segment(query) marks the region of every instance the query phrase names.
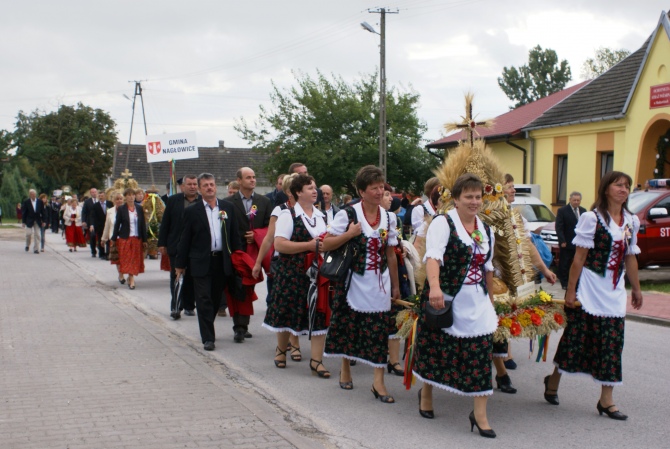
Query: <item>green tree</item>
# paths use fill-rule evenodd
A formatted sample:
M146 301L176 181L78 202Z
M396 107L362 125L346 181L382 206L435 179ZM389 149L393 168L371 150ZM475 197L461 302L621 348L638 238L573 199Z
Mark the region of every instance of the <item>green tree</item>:
M539 45L529 51L528 64L518 67L503 68L502 77L498 78L498 84L508 98L517 102L511 109L524 105L562 90L572 78L571 71L567 60L558 61L558 57L555 51L550 49L543 50Z
M595 58L589 58L583 63L581 75L582 79L593 79L599 76L630 55L630 51L623 49L613 50L609 48L601 47L596 50Z
M76 107L64 105L60 106L56 112L41 113L37 110L28 115L20 111L17 118L14 140L17 158L24 158L36 169L40 179L33 181L43 190L50 190L69 183L76 191L84 191L92 187L99 187L109 172L113 162L114 146L117 138L116 125L109 114L99 109L94 109L79 103Z
M285 173L290 164L297 161L305 163L319 184L327 183L337 191L343 189L355 194L353 182L358 168L370 164L377 165L379 160L378 134L379 126L379 98L377 76L372 74L350 84L335 75L330 79L319 72L314 79L304 74L296 74L296 86L281 91L275 84L270 95L273 107L267 108L260 106L259 118L252 127L241 117L234 128L254 149L269 155L266 169L271 173ZM387 94L387 174L389 183L402 190L420 191L425 180L432 176L431 170L439 161L427 153L422 144L422 136L427 126L416 116L419 95L413 91L401 92L392 87Z
M16 216L15 210L17 203L21 203L24 199L28 197L28 190L29 188L25 183L18 167L10 167L4 174L2 182L0 186L0 205L2 208L2 212L3 218L15 218Z
M5 172L11 168L10 164L11 158L9 151L12 145L12 134L5 130L0 130L0 185L2 185L2 180L5 175Z

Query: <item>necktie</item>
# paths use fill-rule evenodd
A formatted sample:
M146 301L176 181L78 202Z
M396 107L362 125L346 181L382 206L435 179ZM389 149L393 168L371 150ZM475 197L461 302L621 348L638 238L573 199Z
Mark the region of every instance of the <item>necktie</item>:
M575 215L578 220L579 218L579 212L578 208L574 208L573 210Z

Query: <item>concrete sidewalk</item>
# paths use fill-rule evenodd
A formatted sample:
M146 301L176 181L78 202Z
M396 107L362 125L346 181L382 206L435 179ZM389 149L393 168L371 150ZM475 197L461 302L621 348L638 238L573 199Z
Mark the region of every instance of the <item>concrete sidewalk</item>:
M24 251L21 230L0 229L0 342L0 446L10 448L177 448L222 447L257 448L324 447L323 443L300 434L287 425L284 414L258 396L253 389L245 389L235 384L227 367L203 351L200 345L192 345L138 309L115 289L96 281L77 265L50 248L38 255Z

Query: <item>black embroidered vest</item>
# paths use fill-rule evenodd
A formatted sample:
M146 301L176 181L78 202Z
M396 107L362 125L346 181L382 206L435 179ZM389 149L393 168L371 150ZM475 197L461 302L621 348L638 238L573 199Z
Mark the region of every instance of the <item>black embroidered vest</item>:
M439 275L440 287L443 292L452 296L455 296L461 288L468 272L473 253L473 249L471 245L467 245L460 239L454 223L451 217L447 214L444 214L450 228L450 234L443 258L443 265L440 269ZM483 223L489 242L489 250L486 257L485 264L490 258L492 253L491 236L489 226ZM482 280L480 284L484 290L485 294L489 294L487 288L485 281L485 276L482 276ZM428 279L423 290L429 291Z
M367 248L369 239L362 232L361 234L351 239L351 241L357 248L352 264L352 271L357 274L364 275L367 264ZM379 252L381 259L381 272L383 273L387 267L387 261L386 254L387 240L380 245ZM357 212L351 207L346 207L345 210L348 216L349 222L353 222ZM387 220L387 237L390 232L390 222L388 212L386 212Z
M612 236L601 222L599 214L594 211L596 218L596 228L594 236L594 248L589 248L584 267L601 276L605 277L607 270L614 240ZM622 268L625 258L625 254L621 261L618 272L619 278L623 272Z

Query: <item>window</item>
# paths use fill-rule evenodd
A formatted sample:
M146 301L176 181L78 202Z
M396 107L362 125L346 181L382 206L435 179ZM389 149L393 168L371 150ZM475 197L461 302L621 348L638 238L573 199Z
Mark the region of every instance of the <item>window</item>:
M613 171L613 166L614 156L613 152L604 152L600 153L600 163L600 176L601 180L606 173Z
M567 155L556 156L556 169L557 171L555 191L556 192L555 201L556 204L566 204L567 196L567 172L568 164L567 166L568 159Z
M665 208L670 214L670 198L665 198L665 199L654 205L653 204L653 208ZM657 217L660 218L667 218L667 214L665 217Z

